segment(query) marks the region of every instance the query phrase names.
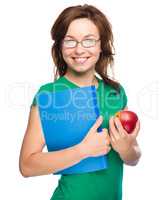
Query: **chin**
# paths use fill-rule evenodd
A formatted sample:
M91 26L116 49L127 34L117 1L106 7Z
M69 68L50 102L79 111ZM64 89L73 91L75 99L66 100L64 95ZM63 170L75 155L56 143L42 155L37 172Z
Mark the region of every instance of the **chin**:
M71 62L67 65L70 66L71 70L73 70L79 72L86 72L94 69L95 63L90 63L80 64L76 64L72 62L71 64Z
M91 71L95 68L93 67L80 66L76 66L72 68L70 68L74 71L80 73L85 73L89 71Z

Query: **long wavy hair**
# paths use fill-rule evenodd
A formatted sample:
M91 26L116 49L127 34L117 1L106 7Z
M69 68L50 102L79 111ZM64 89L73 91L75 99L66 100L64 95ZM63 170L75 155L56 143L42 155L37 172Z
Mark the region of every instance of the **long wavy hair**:
M72 21L76 19L82 18L86 18L90 20L95 24L98 29L100 34L101 44L101 51L99 59L96 64L95 67L95 72L99 75L100 75L103 80L105 84L109 84L114 88L119 91L119 83L114 80L108 76L107 71L110 67L111 71L114 64L114 60L113 56L115 55L114 52L115 49L113 43L113 37L112 28L110 23L106 17L100 10L95 7L91 5L84 4L82 7L81 5L69 7L63 10L56 20L51 29L51 35L52 39L54 42L52 46L51 52L54 63L56 68L54 80L56 80L58 76L64 76L67 70L67 64L64 60L62 54L61 47L62 49L61 44L67 32L69 26Z

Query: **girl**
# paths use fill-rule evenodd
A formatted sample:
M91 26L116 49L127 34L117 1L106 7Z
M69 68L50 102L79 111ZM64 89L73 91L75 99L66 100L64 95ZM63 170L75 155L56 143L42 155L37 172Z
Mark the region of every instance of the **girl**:
M96 122L91 128L83 140L78 144L60 151L48 152L43 152L45 142L40 123L36 98L34 98L31 108L29 118L27 129L24 138L20 154L20 171L24 177L36 176L50 174L62 170L75 164L88 157L93 157L106 154L109 161L109 167L104 170L81 174L61 175L58 185L53 194L50 200L97 200L101 199L106 200L122 200L122 194L123 163L130 165L136 165L141 155L139 147L136 138L140 128L139 120L132 134L127 134L120 122L116 117L111 117L118 111L126 108L127 104L127 98L123 87L117 82L109 78L107 74L107 69L113 65L113 36L111 26L104 14L94 6L88 5L83 6L75 6L66 8L59 16L55 22L51 30L51 35L54 42L52 49L52 56L57 69L54 82L48 83L41 86L38 92L47 91L56 91L70 88L74 88L95 85L99 104L101 117L98 118ZM102 134L97 134L97 128L102 124Z

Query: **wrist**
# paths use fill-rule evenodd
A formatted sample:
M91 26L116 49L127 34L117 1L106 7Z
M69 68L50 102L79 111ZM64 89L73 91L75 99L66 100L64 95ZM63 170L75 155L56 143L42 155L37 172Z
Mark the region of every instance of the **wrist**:
M87 156L86 150L83 144L84 143L80 143L76 145L76 148L79 155L81 159L84 159L88 157L88 154Z
M121 151L119 154L122 160L127 164L131 165L135 165L138 161L141 156L141 152L139 146L131 145L133 146L131 146L127 149L125 150L127 151Z
M129 146L128 148L124 149L122 149L118 152L121 157L126 157L129 153L130 155L131 150L132 152L133 146Z

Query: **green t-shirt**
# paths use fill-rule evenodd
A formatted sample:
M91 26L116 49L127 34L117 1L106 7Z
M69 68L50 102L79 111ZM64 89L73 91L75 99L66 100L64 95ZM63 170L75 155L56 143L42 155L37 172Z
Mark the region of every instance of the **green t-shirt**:
M58 185L53 194L50 200L100 200L98 199L107 200L122 200L122 190L123 168L123 162L120 157L118 153L117 153L112 149L107 155L107 159L109 163L109 167L107 169L98 171L81 174L61 175L61 178L59 180ZM97 77L99 82L97 90L97 94L98 102L100 109L100 113L103 117L102 128L109 128L109 118L113 115L118 111L126 107L127 103L127 98L124 90L122 86L120 86L120 91L119 93L109 85L104 84L103 80L102 80ZM56 91L63 90L69 88L75 88L80 87L75 84L67 79L67 78L63 76L54 82L48 83L40 87L39 91L37 93L44 91ZM37 105L36 99L35 97L31 105Z

